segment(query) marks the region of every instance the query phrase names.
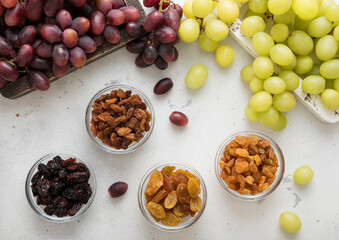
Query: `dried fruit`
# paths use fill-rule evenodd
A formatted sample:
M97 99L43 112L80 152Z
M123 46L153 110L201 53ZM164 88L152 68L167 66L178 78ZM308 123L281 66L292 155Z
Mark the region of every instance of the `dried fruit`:
M151 202L159 203L162 200L167 197L168 193L168 191L164 189L160 189L162 190L159 190L157 194L153 197L155 198L152 198Z
M177 201L177 195L176 191L173 191L169 193L164 201L164 206L165 208L170 209L174 207L176 205Z
M168 226L176 226L179 222L179 218L177 216L170 212L166 212L166 217L160 221L165 225Z
M128 184L124 182L117 182L113 184L109 187L108 191L109 193L112 198L116 198L122 196L128 189Z
M151 175L147 186L145 192L146 194L150 196L156 193L161 186L163 186L163 175L157 170L155 170Z
M190 178L187 185L189 195L193 198L195 198L199 196L201 189L200 190L200 185L199 181L193 178Z
M173 212L176 216L181 217L185 217L189 215L184 211L183 206L182 204L179 204L175 206L173 210Z
M190 203L190 200L191 198L188 192L187 185L186 183L181 183L177 186L176 193L177 191L177 195L179 202L183 204L184 203Z
M151 214L155 217L159 219L163 219L167 216L166 215L164 208L159 204L153 202L149 202L146 206L146 207Z
M194 212L199 212L201 210L202 206L202 201L200 197L195 197L197 198L192 198L190 201L190 209Z

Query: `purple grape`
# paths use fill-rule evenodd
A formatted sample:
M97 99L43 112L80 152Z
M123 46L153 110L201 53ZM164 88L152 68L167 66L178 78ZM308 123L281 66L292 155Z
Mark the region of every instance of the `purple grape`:
M164 18L163 14L156 10L153 11L145 17L142 24L143 24L143 29L144 27L145 31L149 32L156 29L157 28L164 23Z
M144 50L143 54L143 58L146 64L150 64L149 65L154 63L154 62L157 58L158 57L158 53L157 48L153 45L147 45Z
M98 35L102 33L105 27L105 18L103 14L104 13L98 12L100 11L96 11L92 13L90 19L90 29L93 34Z
M62 32L58 26L50 24L46 24L42 26L40 32L41 35L47 42L52 43L56 43L61 41L62 39Z
M92 36L94 41L95 41L97 47L100 47L105 41L105 39L102 34L98 35L94 35Z
M50 70L52 67L52 60L50 59L46 59L35 56L31 59L30 65L33 69L47 71L45 70Z
M32 46L34 50L35 51L37 47L42 41L41 39L35 39L35 40L32 45Z
M8 81L0 76L0 88L1 88L8 84L9 83L11 82L9 81Z
M91 14L95 11L95 9L91 4L87 3L79 9L81 9L81 11L82 15L87 18L89 19Z
M165 61L159 56L155 62L154 63L157 68L161 70L163 70L167 69L168 65L169 64Z
M126 24L126 31L130 36L138 38L142 37L145 33L145 32L141 23L135 22L130 22Z
M45 0L26 0L25 14L28 20L29 20L33 22L39 22L41 19L43 13L44 1Z
M16 26L19 24L24 15L24 10L21 4L19 3L18 3L12 8L7 9L4 15L4 18L7 26L11 27Z
M96 51L97 47L97 46L94 40L90 37L86 35L83 36L79 38L77 46L81 48L85 53L91 53Z
M174 31L175 32L177 32L180 26L180 18L178 13L177 10L173 9L167 9L164 13L164 25L167 26L171 27Z
M107 15L107 20L110 25L114 26L118 26L122 25L125 21L125 15L123 11L115 9L109 11Z
M34 54L34 51L32 46L28 44L25 44L21 46L21 47L18 51L16 57L16 63L19 67L23 67L27 66L30 62Z
M50 44L44 41L43 41L37 46L35 51L38 56L42 58L48 58L52 57L53 45Z
M140 16L140 11L136 8L133 6L123 6L125 7L121 7L120 10L124 12L125 16L125 23L132 22L134 22L138 20Z
M32 85L35 88L42 91L48 90L50 86L50 81L48 77L43 73L39 71L30 71L30 72L28 75L28 79L29 81Z
M78 7L82 7L84 4L85 6L86 0L66 0L72 5Z
M83 17L76 17L72 22L71 28L73 28L77 33L79 37L85 35L88 31L90 27L90 22L87 18Z
M147 41L143 39L136 39L132 41L128 43L127 42L126 48L129 52L137 54L143 53L145 46L146 48L147 42Z
M5 32L5 36L9 42L10 42L14 49L16 49L20 47L19 36L20 31L15 28L8 28ZM1 43L0 46L0 55L5 56L7 55L2 54L1 51L5 49L3 45Z
M12 65L9 63L5 61L0 61L0 76L6 80L9 81L14 81L18 78L19 74L18 70Z
M164 78L160 80L159 80L154 87L153 92L157 95L161 95L167 93L173 86L173 80L172 82L171 78Z
M72 48L76 46L78 42L78 37L77 33L74 29L70 28L68 28L64 30L62 34L62 40L66 47L68 48Z
M67 28L71 27L72 22L72 18L70 14L67 10L63 9L57 13L56 18L57 25L59 26L61 30L63 30Z
M145 68L149 66L151 66L151 65L146 63L143 58L143 54L140 54L136 57L135 62L136 66L140 68Z
M83 67L86 62L86 55L84 51L80 48L79 47L75 47L71 49L70 49L69 53L70 57L69 56L70 61L74 67L80 68Z
M34 41L37 35L37 31L36 27L32 25L28 25L21 30L19 34L19 39L20 45L27 44L33 44Z
M57 77L61 77L67 74L67 73L71 67L71 63L69 61L67 64L61 67L54 63L53 62L53 67L52 67L54 75Z
M57 65L62 66L66 65L69 59L69 52L64 44L60 43L58 44L56 44L53 49L52 56L53 60Z
M0 54L1 56L5 56L9 55L13 48L12 49L12 44L5 38L1 36L0 37Z
M96 0L96 4L97 10L101 12L106 16L111 9L112 11L112 4L111 0Z
M109 187L108 191L110 195L112 198L116 198L122 196L126 192L128 188L128 184L124 182L117 182L113 184Z
M125 2L122 0L112 0L112 8L114 9L118 9L125 6Z
M172 44L165 44L161 43L159 47L159 54L164 61L168 62L172 62L175 56L175 52L174 47Z
M167 26L160 26L155 32L155 36L158 41L162 43L170 43L176 40L176 35L175 31L171 28Z
M106 25L106 26L103 32L103 35L107 42L114 44L119 42L121 37L120 34L119 29L114 26Z
M46 0L44 7L44 12L46 16L51 17L55 17L59 11L63 8L63 5L64 1L62 0Z

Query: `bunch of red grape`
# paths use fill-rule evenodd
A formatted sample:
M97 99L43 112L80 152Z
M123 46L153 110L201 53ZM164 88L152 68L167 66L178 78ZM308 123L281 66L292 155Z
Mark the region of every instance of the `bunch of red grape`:
M143 2L146 7L153 7L156 9L148 14L144 19L142 23L131 23L127 24L126 29L127 33L132 36L137 38L126 45L127 50L132 53L138 54L135 60L136 67L144 68L149 66L154 63L157 68L163 70L167 68L169 63L177 60L178 56L178 52L174 45L179 41L179 37L176 34L179 28L183 12L180 5L162 0L144 0ZM129 25L133 25L133 27L129 27ZM148 34L144 34L145 30Z
M28 0L22 2L15 0L0 0L0 87L1 87L23 75L28 73L28 79L32 86L40 90L46 90L50 87L50 82L46 73L53 71L54 75L58 77L64 76L68 72L72 66L76 68L80 68L86 63L86 54L95 52L97 48L103 44L105 40L110 43L114 44L120 41L120 34L119 29L126 24L131 25L140 18L140 13L138 9L132 6L125 6L124 0Z

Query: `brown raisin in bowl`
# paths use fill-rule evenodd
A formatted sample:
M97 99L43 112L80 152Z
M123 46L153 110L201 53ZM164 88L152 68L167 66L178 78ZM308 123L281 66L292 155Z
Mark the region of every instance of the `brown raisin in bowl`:
M189 166L177 163L160 163L148 170L140 182L138 190L138 201L140 210L147 221L160 230L168 232L174 232L183 230L194 224L202 215L205 209L207 200L207 192L205 184L201 176L196 170ZM175 192L176 203L173 203L173 193ZM198 183L199 187L195 184Z
M248 201L254 201L263 199L272 193L278 186L283 178L285 165L283 153L280 148L274 140L266 135L256 131L243 131L232 135L225 140L220 146L217 152L215 162L215 169L216 175L222 187L232 196L238 199Z
M94 199L96 191L96 179L93 170L87 162L72 155L63 153L53 153L45 156L38 160L31 168L26 179L25 190L28 202L32 209L40 216L52 222L61 223L73 221L83 215L90 206Z
M145 94L133 87L120 84L116 84L107 87L101 90L93 96L88 105L85 119L87 131L91 139L103 150L115 154L124 154L132 152L136 150L146 142L150 136L153 130L155 122L155 116L152 104Z

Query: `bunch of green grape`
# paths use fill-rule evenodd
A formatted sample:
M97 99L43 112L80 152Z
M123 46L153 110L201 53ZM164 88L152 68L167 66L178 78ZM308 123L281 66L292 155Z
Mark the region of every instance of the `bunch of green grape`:
M252 64L244 67L241 72L242 79L250 84L250 89L255 93L245 111L246 118L252 122L260 121L263 125L275 130L281 130L286 127L287 121L283 113L292 110L297 102L291 92L300 86L299 76L303 79L301 86L306 93L313 94L321 94L321 100L324 106L331 110L339 109L339 4L332 0L250 0L248 10L240 28L244 36L252 38L252 44L254 49L260 56L256 58ZM271 29L267 29L266 20L271 17L275 21Z

